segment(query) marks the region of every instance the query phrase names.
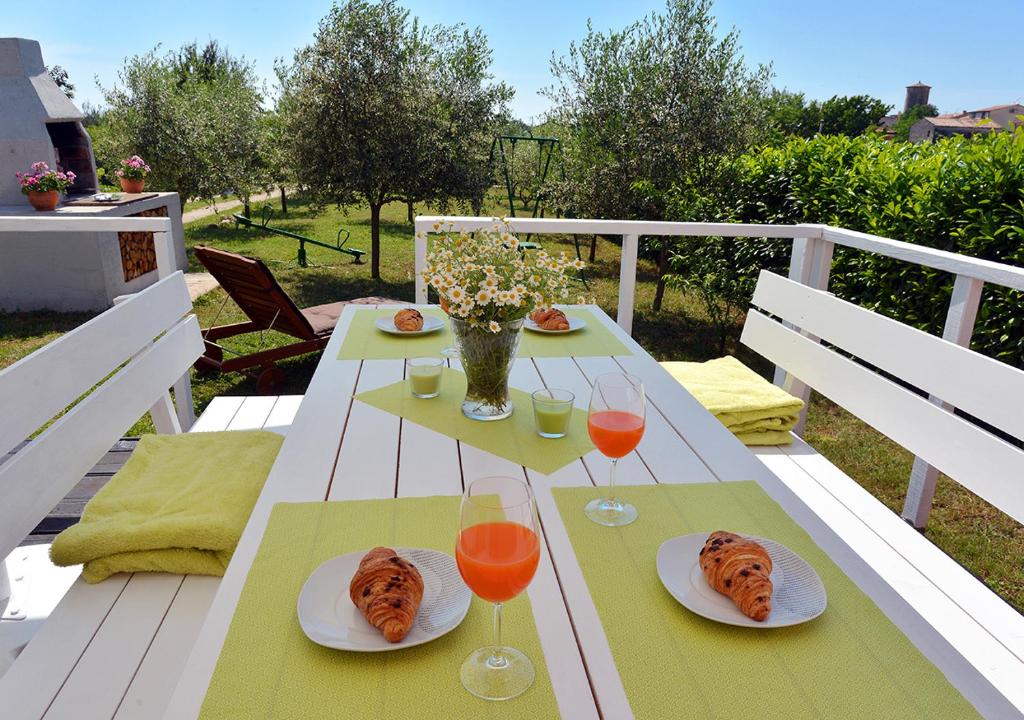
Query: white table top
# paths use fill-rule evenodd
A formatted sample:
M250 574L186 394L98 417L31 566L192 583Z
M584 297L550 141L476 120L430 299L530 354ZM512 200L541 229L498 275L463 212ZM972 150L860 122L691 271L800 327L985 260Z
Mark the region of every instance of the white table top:
M283 447L213 602L164 717L193 718L197 716L236 604L274 503L461 493L466 483L480 476L502 474L527 477L535 491L549 549L529 590L542 646L562 715L573 718L629 718L632 714L597 615L550 492L552 486L605 484L609 462L596 451L546 476L354 400L352 394L389 384L403 378L404 360L336 360L339 348L357 307L349 305L344 312L296 414ZM992 686L892 586L818 517L837 518L832 497L799 498L767 466L732 436L649 356L596 306L588 308L632 350L633 356L517 359L510 384L528 392L545 386L569 388L585 406L593 377L606 371L625 370L642 378L649 393L647 430L638 450L620 461L619 483L755 481L784 508L970 700L983 706Z

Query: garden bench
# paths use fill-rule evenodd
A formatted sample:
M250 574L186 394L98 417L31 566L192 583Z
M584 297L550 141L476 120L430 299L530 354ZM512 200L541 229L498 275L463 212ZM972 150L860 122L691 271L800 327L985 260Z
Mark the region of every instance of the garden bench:
M0 407L16 409L0 418L0 453L21 446L0 468L0 558L6 557L12 600L5 602L3 567L0 563L0 618L6 604L20 619L0 619L0 717L158 717L178 678L219 582L219 578L157 574L118 575L95 585L83 583L76 568L55 568L49 562L46 545L18 547L24 538L141 415L149 411L159 433L265 428L284 433L290 425L302 396L216 398L192 427L182 427L183 405L191 412L191 395L180 394L172 400L169 391L203 352L203 341L182 273L176 272L0 372ZM46 427L31 443L22 443L40 427Z
M950 342L839 299L830 294L762 270L740 341L786 371L785 386L802 381L1018 521L1024 520L1024 450L942 405L943 401L1011 438L1024 438L1024 416L1019 412L1024 395L1024 372ZM795 434L789 447L752 448L761 461L800 497L806 500L840 537L863 557L993 683L1024 658L1024 617L906 522Z

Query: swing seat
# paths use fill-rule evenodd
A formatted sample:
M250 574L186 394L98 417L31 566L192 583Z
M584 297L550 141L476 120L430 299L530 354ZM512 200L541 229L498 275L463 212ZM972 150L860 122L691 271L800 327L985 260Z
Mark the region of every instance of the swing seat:
M308 307L300 309L278 283L262 260L203 246L196 246L193 251L198 260L204 265L249 319L244 322L212 327L203 331L204 353L195 363L197 372L236 372L259 368L257 383L259 392L269 395L278 391L287 378L284 372L276 366L276 361L322 350L327 345L343 308L349 303L364 304L395 303L399 301L375 297L367 297ZM261 349L253 353L224 358L224 348L216 341L245 334L273 330L294 337L297 341L283 346Z

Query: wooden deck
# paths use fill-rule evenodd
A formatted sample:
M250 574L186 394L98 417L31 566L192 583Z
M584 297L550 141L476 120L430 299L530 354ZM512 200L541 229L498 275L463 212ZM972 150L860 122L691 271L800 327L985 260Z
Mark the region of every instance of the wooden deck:
M95 494L127 461L139 441L139 438L130 437L119 440L38 525L21 545L31 545L51 542L55 535L79 520L85 505ZM6 461L31 441L25 441L17 446L5 456L0 456L0 464Z

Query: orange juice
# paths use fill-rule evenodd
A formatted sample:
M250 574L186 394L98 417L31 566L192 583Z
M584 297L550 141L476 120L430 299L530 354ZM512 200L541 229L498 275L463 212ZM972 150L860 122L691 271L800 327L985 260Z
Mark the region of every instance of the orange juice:
M475 525L462 530L457 542L456 557L460 573L467 584L479 597L492 602L504 602L517 596L532 580L539 562L539 539L531 529L517 523L505 522L489 522Z
M646 423L642 417L628 412L612 410L591 412L588 419L588 429L591 439L602 454L611 458L621 458L636 448L643 435Z

